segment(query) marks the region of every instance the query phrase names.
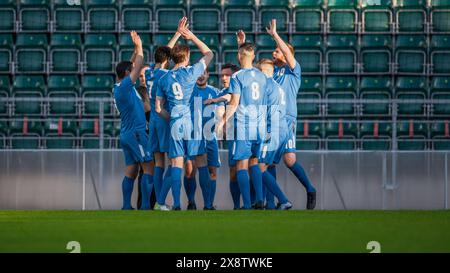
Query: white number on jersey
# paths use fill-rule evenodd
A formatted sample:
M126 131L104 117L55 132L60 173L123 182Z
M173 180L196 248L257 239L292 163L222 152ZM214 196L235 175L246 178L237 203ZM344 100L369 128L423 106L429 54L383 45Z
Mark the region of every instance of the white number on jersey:
M172 90L174 94L175 99L180 100L183 98L183 93L181 87L182 86L178 83L176 82L172 84Z
M254 100L258 100L260 96L260 88L258 83L256 82L252 82L251 86L252 90L252 99Z
M150 100L152 97L151 92L153 85L153 81L147 81L147 84L149 96Z
M285 94L284 90L281 88L279 88L280 98L280 104L282 105L286 105Z

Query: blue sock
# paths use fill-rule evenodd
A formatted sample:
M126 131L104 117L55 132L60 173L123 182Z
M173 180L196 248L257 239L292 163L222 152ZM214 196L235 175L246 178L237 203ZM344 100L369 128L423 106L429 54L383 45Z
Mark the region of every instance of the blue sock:
M163 179L164 168L163 168L156 166L155 166L154 170L154 174L153 178L154 184L155 195L158 196L160 192L162 187Z
M210 196L209 194L210 207L213 207L214 203L215 196L216 190L216 180L210 180Z
M283 204L289 201L288 200L287 198L281 190L276 181L273 177L269 172L265 171L262 175L264 184L268 189L271 192L277 197L280 202L281 203Z
M233 201L234 209L239 209L240 207L240 195L239 184L235 181L231 181L231 179L229 185L231 194Z
M149 210L150 208L150 198L151 192L153 188L153 176L149 174L144 174L142 175L141 184L141 193L142 199L141 206L140 210Z
M209 171L207 167L205 166L198 168L199 174L199 182L202 192L202 194L204 202L204 206L208 208L209 208L210 204L209 193L210 195L210 180Z
M256 202L263 202L263 191L262 176L260 168L259 169L258 165L254 165L250 167L251 178L254 188L255 192L255 196Z
M188 179L188 187L190 188L190 192L189 201L191 201L195 203L195 196L197 184L195 175L194 177Z
M133 191L134 181L135 180L125 176L122 182L123 203L122 211L123 210L127 210L132 209L131 202L132 193Z
M160 191L159 195L157 197L157 201L159 205L164 205L168 193L172 185L172 180L170 179L171 167L170 165L169 167L166 171Z
M251 204L255 204L255 192L254 188L253 183L251 180L251 179L249 180L250 186L250 198Z
M316 191L314 187L313 187L304 170L298 162L296 162L290 167L289 168L301 183L305 188L307 192L314 192Z
M171 170L171 175L170 179L172 180L172 187L173 203L173 207L180 207L180 200L181 186L182 168L174 167L172 167Z
M271 209L275 209L276 207L275 205L274 194L267 189L267 187L263 187L266 189L266 199L265 197L266 203L266 208Z
M269 172L275 179L276 181L277 177L276 167L275 165L271 165L267 168L267 172L268 170Z
M250 184L248 170L242 169L244 170L238 170L236 174L238 185L239 183L239 188L243 198L244 206L245 209L250 209L252 204L251 205L250 192Z
M189 178L185 176L184 176L183 180L184 190L185 188L186 195L189 201L191 200L189 198L190 194L190 186L188 182L188 180Z

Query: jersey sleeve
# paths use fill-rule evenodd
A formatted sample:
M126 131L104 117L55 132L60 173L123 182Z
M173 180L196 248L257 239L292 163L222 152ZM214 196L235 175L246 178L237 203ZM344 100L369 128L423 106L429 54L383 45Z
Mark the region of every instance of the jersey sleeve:
M129 75L121 81L117 88L117 96L119 100L125 100L129 98L129 97L132 93L134 85L133 84Z
M228 92L230 94L239 94L240 96L242 89L241 91L241 86L238 79L236 75L233 75L230 81L230 86Z
M191 80L196 81L204 72L206 68L206 64L203 58L201 60L189 68L188 73Z
M290 73L295 75L295 76L300 78L301 76L301 67L297 60L295 64L295 66L292 70L288 65L286 65Z
M156 96L159 97L165 98L165 94L163 89L162 88L162 84L164 84L164 79L162 78L157 82L156 87Z

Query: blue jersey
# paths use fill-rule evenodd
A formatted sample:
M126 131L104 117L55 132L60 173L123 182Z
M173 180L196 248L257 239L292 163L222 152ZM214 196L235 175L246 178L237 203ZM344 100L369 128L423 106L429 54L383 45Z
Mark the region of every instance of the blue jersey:
M264 116L262 112L263 111L259 111L259 107L266 104L266 98L265 89L266 91L267 78L262 72L255 68L248 69L242 69L237 72L233 74L230 82L229 93L232 94L239 94L240 96L239 106L237 109L237 118L238 122L244 122L243 125L248 126L249 124L249 107L254 106L256 111L258 111L256 122L259 124L264 121ZM245 120L241 119L245 117Z
M192 66L184 67L169 71L163 76L160 79L157 86L157 96L165 98L168 103L168 109L172 119L179 118L185 116L190 116L190 105L192 101L193 90L197 80L204 72L206 68L206 63L202 59L201 61Z
M134 86L131 80L130 76L126 76L121 82L114 85L114 99L116 107L120 114L121 122L121 134L143 130L145 131L147 123L146 121L143 103L142 100Z
M286 112L287 116L296 119L297 115L297 96L301 83L301 69L300 65L297 61L293 70L287 65L280 67L275 66L274 73L274 78L277 83L281 85L286 94L286 101L287 103L286 108Z
M158 69L154 69L154 64L152 64L145 72L145 78L147 87L149 92L149 96L151 109L151 118L155 120L163 119L156 113L155 108L155 104L157 87L159 79L168 72L168 70L159 68ZM164 106L167 110L167 102Z
M203 109L204 107L203 102L208 99L213 99L219 97L219 95L220 91L216 88L212 86L208 85L204 88L200 88L197 84L194 88L194 96L197 97L201 98L202 104L199 106L202 107L202 119L203 125L209 121L214 117L214 113L210 113L205 116L204 115ZM193 105L191 105L191 113L193 109Z
M286 100L285 93L281 86L272 78L267 78L267 89L266 87L267 94L267 101L268 113L267 117L269 132L272 132L273 130L286 131L288 130L286 119ZM277 123L272 123L272 119L274 119L273 121Z

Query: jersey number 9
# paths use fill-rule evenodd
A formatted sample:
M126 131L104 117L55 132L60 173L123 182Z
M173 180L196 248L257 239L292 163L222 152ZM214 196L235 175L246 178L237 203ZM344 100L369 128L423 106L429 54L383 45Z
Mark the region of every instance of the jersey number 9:
M176 82L172 84L172 90L174 94L175 99L180 100L183 98L183 94L181 86L179 83Z

